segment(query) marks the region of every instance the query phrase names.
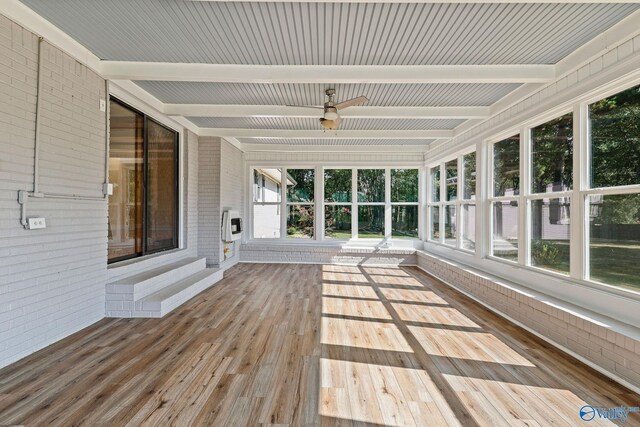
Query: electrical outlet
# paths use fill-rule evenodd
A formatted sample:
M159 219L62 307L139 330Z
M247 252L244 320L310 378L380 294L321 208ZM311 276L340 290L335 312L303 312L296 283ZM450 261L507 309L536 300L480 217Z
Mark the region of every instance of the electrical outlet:
M102 99L100 99L99 103L101 113L102 112L106 112L106 100Z
M46 228L46 222L44 217L32 217L27 219L28 229L42 229Z

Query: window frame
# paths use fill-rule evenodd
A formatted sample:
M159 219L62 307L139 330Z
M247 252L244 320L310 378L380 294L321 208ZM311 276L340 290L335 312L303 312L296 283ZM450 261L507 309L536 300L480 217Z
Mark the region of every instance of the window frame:
M328 162L323 165L299 163L273 163L267 165L262 163L248 164L248 174L251 184L250 188L253 188L253 182L254 171L258 169L282 169L281 186L282 190L280 202L255 202L252 194L247 197L250 217L248 221L249 227L248 240L254 242L308 243L315 242L342 244L351 241L355 241L376 243L384 241L396 242L400 241L411 242L421 242L424 232L422 214L423 198L425 193L422 176L423 167L418 164L365 165L350 166ZM309 203L287 202L286 189L282 184L288 169L315 169L314 201ZM314 238L288 238L286 234L287 214L288 205L314 205ZM362 169L375 169L384 170L385 184L385 200L381 202L358 202L357 172ZM263 238L255 237L253 224L254 218L254 205L279 204L281 209L280 238ZM418 179L418 202L391 202L391 169L412 169L417 171ZM325 202L324 187L324 171L336 169L351 170L351 202ZM351 239L325 238L325 206L351 206ZM358 206L383 206L385 211L385 233L378 238L372 237L358 237ZM392 237L392 210L393 206L417 206L418 214L418 237Z
M457 153L454 157L447 157L443 160L427 168L427 179L428 183L427 188L428 193L426 198L427 202L426 227L427 233L425 236L424 241L463 251L469 253L475 253L478 249L477 243L474 250L468 249L463 247L463 235L462 237L463 226L462 209L463 205L474 204L479 209L478 200L478 194L480 181L478 177L478 153L475 145ZM465 170L464 165L464 157L472 153L476 153L476 185L475 198L466 199L464 196ZM445 229L445 212L448 206L454 207L456 212L455 225L456 235L455 244L450 244L446 242ZM456 162L457 177L456 190L456 199L447 201L447 191L446 165L454 161ZM433 228L432 213L434 207L438 207L439 231L439 237L436 241L431 238ZM433 186L432 171L439 170L439 190L440 196L438 201L433 201ZM478 232L476 226L476 242Z
M180 211L182 195L180 190L181 174L180 164L181 160L181 137L179 131L164 123L160 120L147 114L143 111L120 99L119 97L110 94L108 95L109 109L112 101L122 107L142 116L143 120L143 156L142 199L141 203L142 207L142 251L129 255L111 258L107 257L107 263L108 265L128 260L140 258L146 256L174 250L180 248L181 236L181 225ZM148 202L148 179L149 167L148 150L149 146L148 135L149 123L150 121L174 134L174 146L175 152L174 165L175 171L174 190L175 194L174 209L174 224L173 224L175 244L170 247L148 250L148 225L149 221ZM109 143L111 145L111 137Z

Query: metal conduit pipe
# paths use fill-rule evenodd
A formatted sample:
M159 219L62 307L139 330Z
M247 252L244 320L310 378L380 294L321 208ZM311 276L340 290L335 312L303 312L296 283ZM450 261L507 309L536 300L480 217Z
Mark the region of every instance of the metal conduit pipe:
M108 198L108 191L107 191L109 167L109 109L107 103L109 91L109 82L105 79L105 150L103 191L103 196L99 197L86 196L70 194L61 194L43 193L39 192L39 158L41 126L42 86L42 69L43 65L42 56L42 45L44 41L44 37L39 37L38 41L37 60L37 72L36 83L37 87L36 98L35 130L34 143L33 188L31 192L23 190L18 190L18 202L21 207L21 217L20 222L24 228L28 228L27 213L27 202L29 198L43 198L72 200L103 201Z

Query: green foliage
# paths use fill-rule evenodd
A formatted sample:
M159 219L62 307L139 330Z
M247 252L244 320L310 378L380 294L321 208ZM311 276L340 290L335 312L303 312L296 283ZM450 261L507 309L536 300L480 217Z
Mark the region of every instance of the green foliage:
M451 201L456 200L457 196L457 188L458 176L457 159L453 159L455 160L450 161L445 164L446 182L446 193L447 201Z
M594 220L594 224L635 224L640 226L640 195L636 194L631 194L627 195L604 196L602 203L595 205L599 207L599 212L597 216Z
M476 193L476 151L463 156L464 168L464 181L463 183L464 187L463 192L464 190L463 198L466 200L470 200Z
M287 202L314 202L314 183L315 169L287 169L287 179L293 185L287 184Z
M430 175L432 192L433 194L432 198L432 202L440 202L440 167L438 166L431 169Z
M520 148L519 135L514 136L495 143L493 147L494 157L494 196L504 196L507 189L512 189L516 195L519 194L519 184L520 178L519 174L520 162Z
M550 265L552 266L557 264L559 259L560 251L556 243L550 241L540 240L532 240L531 255L532 259L535 265Z
M640 85L601 100L590 105L589 110L591 123L592 145L592 187L603 187L640 184Z
M328 169L324 171L324 180L325 202L340 202L351 203L352 169Z
M563 191L571 189L573 176L573 116L571 112L563 116L547 122L532 129L531 133L532 143L532 191L536 193L546 192L549 185L554 185L554 191Z
M419 178L417 169L391 169L391 202L418 202L418 186Z
M290 207L288 220L287 235L297 237L313 237L314 231L314 207L310 205L298 205Z
M357 174L358 202L385 202L385 173L384 169L358 169Z

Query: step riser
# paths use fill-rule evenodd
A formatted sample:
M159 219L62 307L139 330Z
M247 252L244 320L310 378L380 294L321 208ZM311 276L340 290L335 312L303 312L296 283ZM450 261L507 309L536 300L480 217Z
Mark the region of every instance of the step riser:
M218 272L194 284L185 290L166 299L160 302L148 302L136 303L136 309L139 311L154 312L159 312L163 316L198 294L212 286L222 279L222 272Z
M223 277L223 271L217 271L202 279L180 292L170 296L162 301L152 301L148 302L136 301L107 301L106 317L121 318L160 318L203 291L220 281Z
M106 296L108 301L136 301L160 290L170 284L181 280L206 268L206 259L203 258L188 264L181 266L155 277L132 284L108 284Z

